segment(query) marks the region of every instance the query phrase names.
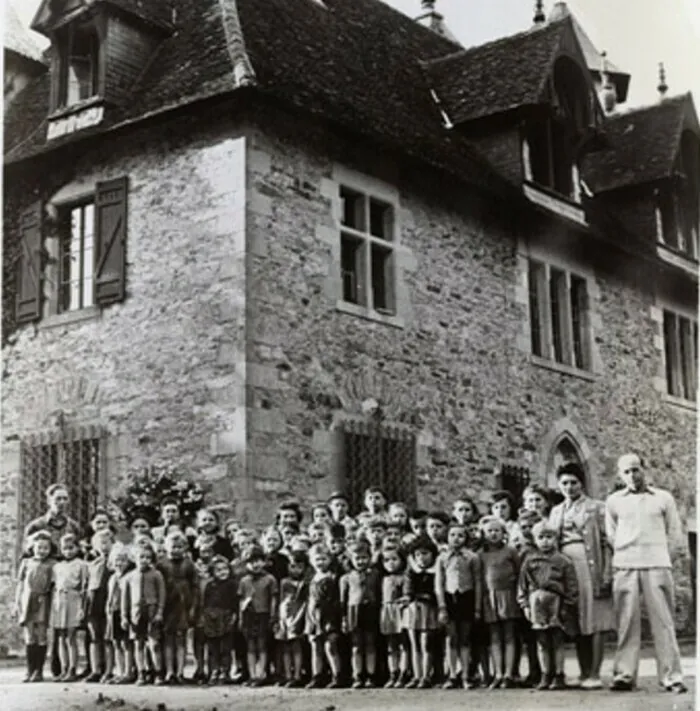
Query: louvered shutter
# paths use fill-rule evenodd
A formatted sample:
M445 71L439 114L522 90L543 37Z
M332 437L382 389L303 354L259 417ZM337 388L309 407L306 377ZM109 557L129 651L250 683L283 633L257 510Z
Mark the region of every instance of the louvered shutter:
M98 305L104 306L125 299L126 263L127 211L128 177L123 177L115 180L97 183L95 195L95 300Z
M24 323L38 320L41 314L42 288L42 260L41 256L42 242L42 207L40 202L36 202L30 207L23 211L20 217L20 232L21 250L17 275L17 287L16 318L18 323Z

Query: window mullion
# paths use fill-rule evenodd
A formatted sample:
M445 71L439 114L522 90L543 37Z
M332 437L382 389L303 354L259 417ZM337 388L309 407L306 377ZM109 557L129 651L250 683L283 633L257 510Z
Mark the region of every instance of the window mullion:
M84 265L85 243L85 225L86 211L84 206L79 208L81 213L80 230L80 239L79 268L79 287L78 291L79 297L79 308L84 308L84 291L83 287L84 281Z
M573 350L573 332L572 315L570 294L571 290L571 280L569 272L564 272L564 278L559 280L557 285L558 297L558 303L562 333L562 351L566 365L574 365L575 361Z
M542 325L543 339L543 352L549 360L555 360L553 331L553 327L551 315L550 280L550 268L548 264L543 264L540 280L541 289L540 308L540 317Z
M366 305L369 310L374 310L374 295L372 285L372 265L371 240L366 237L363 242L364 264L364 276L366 296Z

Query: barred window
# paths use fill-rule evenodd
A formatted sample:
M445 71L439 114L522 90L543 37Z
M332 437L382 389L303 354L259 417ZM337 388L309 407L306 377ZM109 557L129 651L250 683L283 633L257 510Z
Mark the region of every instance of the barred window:
M369 487L378 486L384 491L389 501L401 501L411 508L416 504L416 440L412 431L406 427L384 423L349 420L343 424L343 465L342 470L344 489L347 493L352 511L360 511L363 506L364 491Z
M530 482L530 473L528 467L512 464L502 464L498 473L497 482L498 488L509 492L513 499L515 510L512 512L514 516L521 504L523 492Z
M99 427L79 428L72 432L33 435L22 440L20 450L19 523L18 529L20 537L28 522L46 513L46 489L55 482L66 486L70 497L70 506L68 514L80 524L81 529L87 526L97 503L104 438Z

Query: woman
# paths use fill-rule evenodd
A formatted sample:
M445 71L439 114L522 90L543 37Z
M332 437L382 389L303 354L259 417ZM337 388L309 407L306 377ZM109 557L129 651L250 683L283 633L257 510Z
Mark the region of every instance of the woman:
M578 632L576 639L576 648L582 689L598 689L603 687L600 677L603 655L603 632L615 628L612 600L612 550L605 536L605 507L603 502L592 499L584 493L584 472L577 463L568 463L557 470L558 487L564 498L563 502L552 508L549 520L558 532L560 550L570 558L574 564L579 589Z

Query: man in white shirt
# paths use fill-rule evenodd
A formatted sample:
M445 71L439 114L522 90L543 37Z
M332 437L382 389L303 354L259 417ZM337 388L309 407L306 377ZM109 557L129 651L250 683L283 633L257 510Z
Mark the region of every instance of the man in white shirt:
M674 593L670 549L681 545L681 527L675 501L668 491L647 485L641 461L637 455L627 453L618 460L618 474L625 487L610 495L606 502L606 534L614 549L612 565L614 569L613 592L617 629L617 650L614 666L614 677L611 689L618 691L632 690L636 684L641 644L641 592L645 600L655 647L659 680L667 691L682 693L688 690L682 680L681 659L674 626Z

